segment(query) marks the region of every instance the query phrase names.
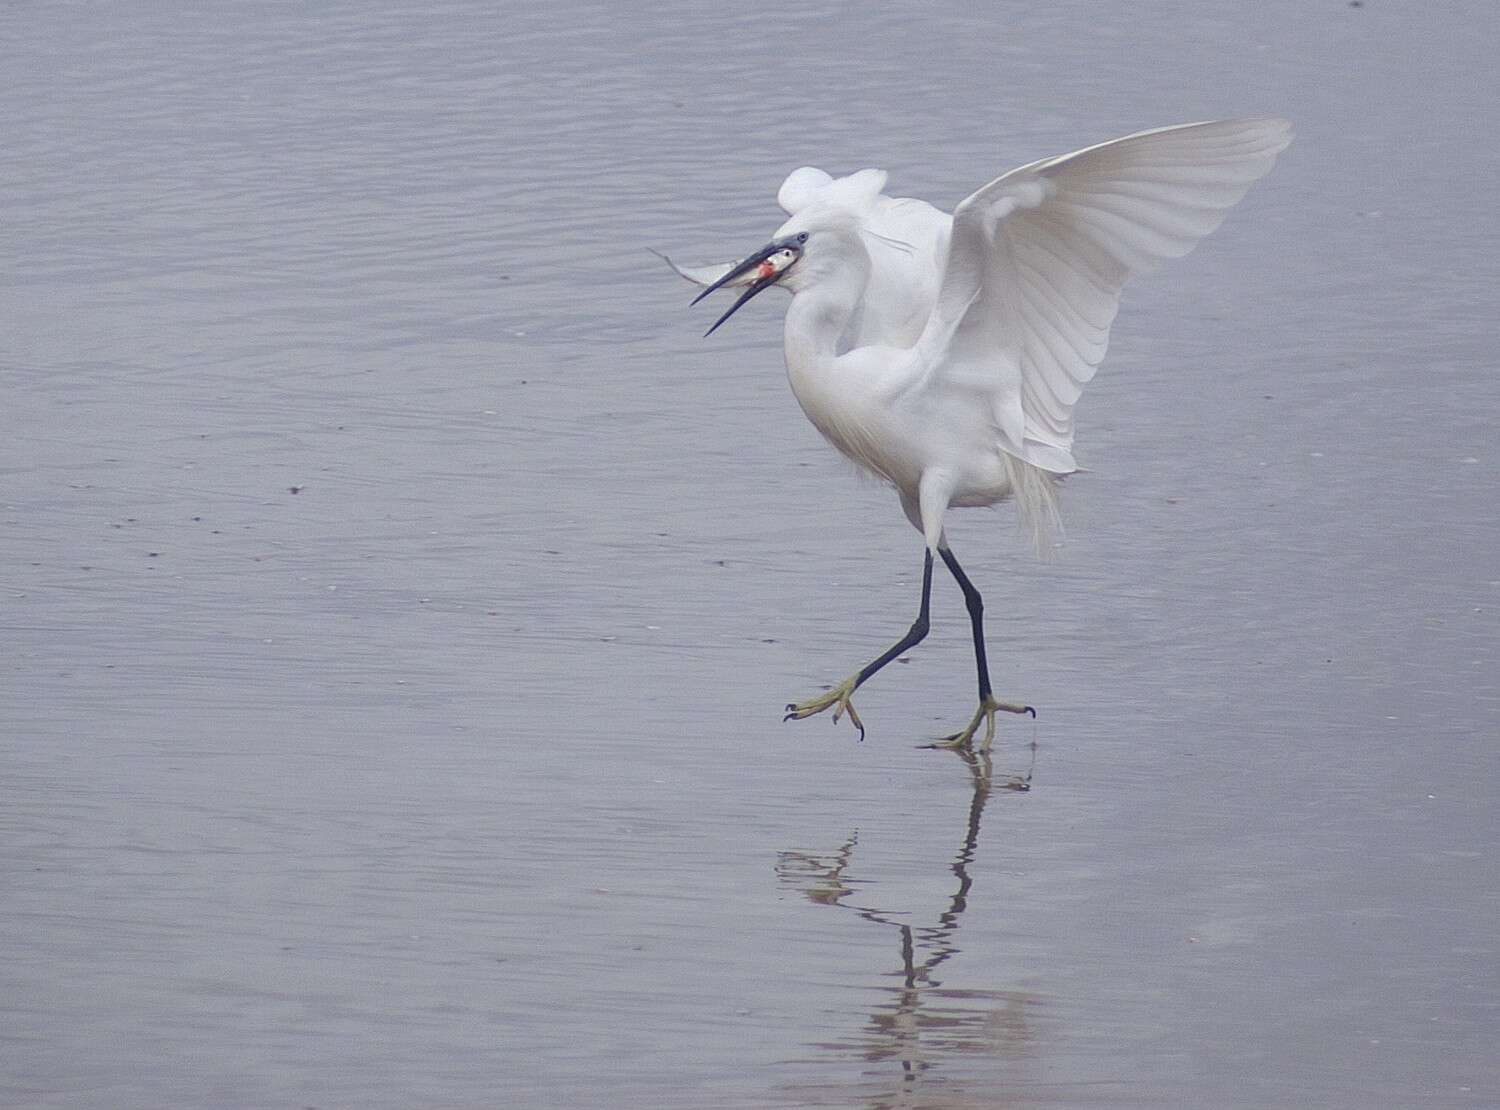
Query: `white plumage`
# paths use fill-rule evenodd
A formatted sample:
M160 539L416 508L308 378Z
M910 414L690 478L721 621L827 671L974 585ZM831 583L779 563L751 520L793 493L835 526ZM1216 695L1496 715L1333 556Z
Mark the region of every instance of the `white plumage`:
M1054 477L1073 472L1073 409L1104 356L1123 285L1130 276L1187 253L1217 226L1292 139L1290 124L1274 118L1189 124L1147 131L1020 167L982 186L948 215L921 201L883 196L886 173L868 169L838 180L810 166L793 171L777 197L789 215L768 246L740 263L678 272L707 288L749 287L714 327L763 289L778 285L794 294L785 325L786 358L791 388L812 424L842 453L896 488L907 516L927 540L919 621L897 647L822 697L787 708L795 718L836 705L857 723L848 695L878 669L925 634L932 558L940 555L964 589L973 620L982 704L972 723L949 742L966 745L984 718L989 746L995 709L1025 710L990 697L977 595L949 551L942 525L948 507L986 505L1014 497L1023 520L1040 536L1055 514Z

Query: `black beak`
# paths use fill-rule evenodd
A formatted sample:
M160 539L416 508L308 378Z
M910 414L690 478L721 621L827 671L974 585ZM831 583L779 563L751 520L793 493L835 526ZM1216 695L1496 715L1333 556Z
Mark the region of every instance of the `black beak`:
M745 260L722 277L702 290L691 303L695 305L711 293L721 288L732 284L779 252L790 248L787 242L772 242ZM720 316L704 335L709 336L751 299L777 282L785 271L784 267L762 278L755 280L729 309Z

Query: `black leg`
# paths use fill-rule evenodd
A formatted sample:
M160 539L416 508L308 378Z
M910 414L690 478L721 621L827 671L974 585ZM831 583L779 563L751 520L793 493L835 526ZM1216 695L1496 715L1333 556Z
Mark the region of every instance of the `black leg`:
M924 566L921 598L919 612L911 627L903 638L884 653L861 670L856 677L854 685L856 689L890 662L922 641L929 632L929 611L933 561L930 549L924 551Z
M921 600L918 616L904 637L888 650L857 673L823 694L802 703L795 703L787 705L784 720L803 719L831 708L835 709L835 722L845 711L864 739L864 727L853 707L850 697L863 683L893 660L923 640L928 633L931 584L933 569L933 558L930 550L925 552Z
M939 552L944 562L954 577L963 593L971 621L975 655L978 673L979 697L982 703L992 695L987 663L983 627L983 602L979 592L966 575L950 550L944 546Z

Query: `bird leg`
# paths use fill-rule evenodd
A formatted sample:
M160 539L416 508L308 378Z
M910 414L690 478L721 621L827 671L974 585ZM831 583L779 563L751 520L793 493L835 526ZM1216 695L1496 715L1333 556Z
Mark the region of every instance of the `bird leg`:
M959 732L944 738L934 747L963 748L969 747L981 720L985 721L986 729L982 750L989 752L995 732L995 712L1002 711L1019 714L1028 713L1035 719L1035 709L1029 706L997 701L992 694L987 664L983 630L983 604L981 595L964 572L950 549L945 544L938 551L963 592L971 623L978 678L979 706L967 727Z
M860 730L860 740L864 738L865 730L850 700L855 690L882 668L925 638L929 627L929 610L933 561L930 549L925 552L922 590L919 613L906 635L888 650L857 673L821 695L800 703L788 704L784 720L804 719L837 705L834 717L835 723L846 710L851 721Z

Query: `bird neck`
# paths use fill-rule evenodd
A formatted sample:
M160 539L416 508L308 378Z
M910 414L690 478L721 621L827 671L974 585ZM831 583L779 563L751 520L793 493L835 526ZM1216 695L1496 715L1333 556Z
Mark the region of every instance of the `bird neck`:
M818 364L835 358L849 349L854 331L855 318L868 281L869 273L868 255L861 249L855 257L842 259L839 266L796 292L785 320L785 348L788 367L809 370Z

